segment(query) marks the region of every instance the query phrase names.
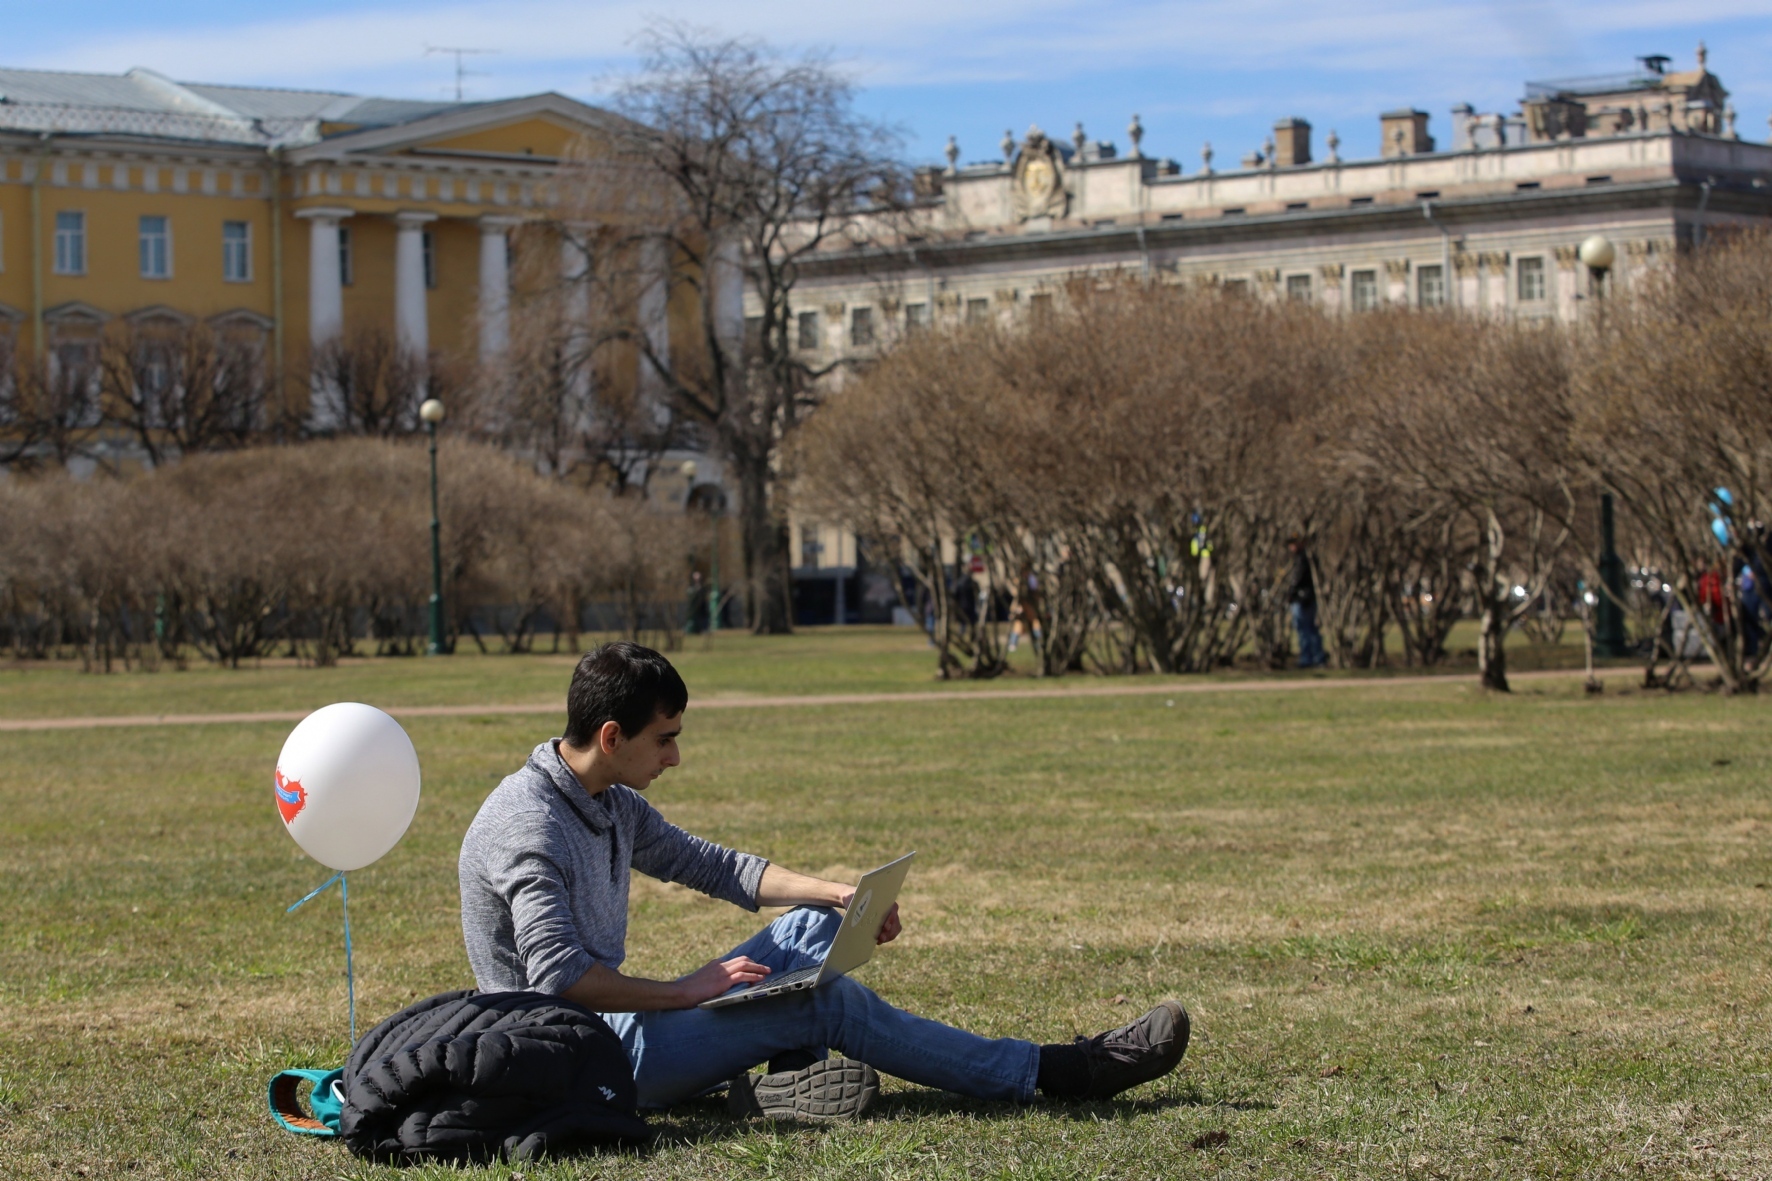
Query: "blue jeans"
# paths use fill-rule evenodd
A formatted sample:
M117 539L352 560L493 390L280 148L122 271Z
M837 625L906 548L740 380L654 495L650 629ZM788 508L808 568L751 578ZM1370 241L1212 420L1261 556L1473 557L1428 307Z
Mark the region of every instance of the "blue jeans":
M1314 603L1302 603L1294 602L1291 606L1292 617L1299 643L1298 667L1309 668L1327 663L1316 618L1316 609Z
M642 1107L661 1108L715 1088L772 1057L803 1049L821 1057L828 1048L910 1082L979 1098L1024 1101L1034 1099L1040 1047L1019 1039L987 1039L899 1010L847 976L818 987L722 1008L603 1014L628 1050ZM721 959L744 955L780 973L820 962L841 924L842 914L829 908L802 907L786 913Z

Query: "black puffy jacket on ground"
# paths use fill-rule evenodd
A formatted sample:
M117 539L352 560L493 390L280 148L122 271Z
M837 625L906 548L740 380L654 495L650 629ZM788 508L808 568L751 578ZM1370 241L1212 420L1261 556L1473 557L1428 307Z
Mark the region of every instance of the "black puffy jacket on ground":
M595 1013L558 997L522 992L482 994L468 991L443 994L417 1003L381 1022L356 1044L345 1069L340 1136L356 1155L386 1160L523 1159L645 1139L648 1129L637 1113L637 1094L626 1053L612 1029Z

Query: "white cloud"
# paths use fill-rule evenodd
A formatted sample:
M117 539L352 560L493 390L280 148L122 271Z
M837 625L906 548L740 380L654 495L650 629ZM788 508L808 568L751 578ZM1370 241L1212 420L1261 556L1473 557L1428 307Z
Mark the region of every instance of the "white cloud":
M902 0L894 4L852 5L766 0L744 6L743 30L783 44L829 44L872 86L1053 80L1109 69L1173 64L1178 74L1285 68L1338 72L1489 76L1501 64L1581 65L1581 38L1765 17L1765 0L1713 0L1676 7L1654 0L1620 4L1573 0L1554 7L1525 0L1455 0L1430 6L1408 0L1353 0L1311 4L1288 0L1139 0L1110 7L1077 0ZM536 89L535 78L579 92L631 56L633 38L653 13L735 32L732 6L712 0L680 0L664 10L631 0L595 4L517 0L504 4L393 8L185 29L131 30L107 40L84 36L19 64L113 71L144 64L181 78L314 85L317 80L387 78L435 87L450 74L446 62L422 58L426 45L477 46L499 52L472 62L508 90Z

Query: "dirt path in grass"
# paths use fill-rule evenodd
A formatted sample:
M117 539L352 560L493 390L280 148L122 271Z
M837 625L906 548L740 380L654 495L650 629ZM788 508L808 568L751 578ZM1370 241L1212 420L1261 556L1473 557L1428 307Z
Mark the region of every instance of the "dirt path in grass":
M1111 697L1180 696L1218 693L1316 691L1447 685L1476 686L1476 678L1464 675L1431 675L1352 677L1308 677L1239 680L1151 681L1143 678L1041 687L1000 687L964 690L930 690L810 695L727 695L692 699L692 707L698 710L800 708L825 705L857 705ZM0 719L0 732L41 731L120 727L239 724L301 721L311 709L199 714L159 714ZM564 703L552 700L546 703L406 706L385 706L387 712L398 718L560 714ZM1541 670L1510 674L1510 681L1517 682L1579 677L1581 670Z

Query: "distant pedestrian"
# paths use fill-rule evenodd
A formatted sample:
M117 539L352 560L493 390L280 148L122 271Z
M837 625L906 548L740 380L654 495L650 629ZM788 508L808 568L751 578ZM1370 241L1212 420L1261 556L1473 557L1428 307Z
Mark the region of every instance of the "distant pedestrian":
M1043 645L1043 626L1039 577L1025 565L1019 574L1012 596L1009 612L1011 628L1007 649L1012 652L1017 649L1020 637L1024 632L1030 635L1033 651L1039 656Z
M1299 648L1298 667L1313 668L1327 663L1317 622L1314 576L1309 556L1300 537L1294 535L1288 539L1287 547L1292 556L1292 566L1288 581L1287 594L1294 626L1298 636Z
M1737 587L1741 609L1741 624L1743 656L1750 660L1758 654L1767 624L1767 605L1763 592L1763 582L1756 564L1751 561L1743 561L1737 577Z
M702 634L710 630L711 615L706 587L700 570L694 570L691 574L687 595L685 630L688 635Z

